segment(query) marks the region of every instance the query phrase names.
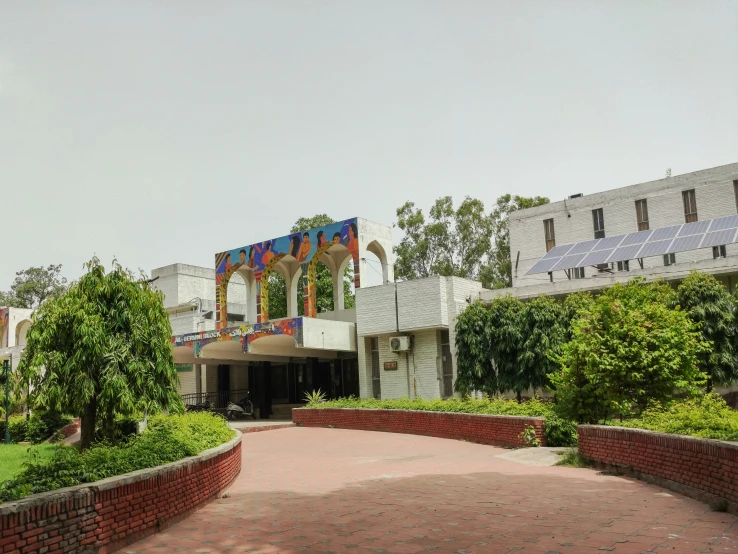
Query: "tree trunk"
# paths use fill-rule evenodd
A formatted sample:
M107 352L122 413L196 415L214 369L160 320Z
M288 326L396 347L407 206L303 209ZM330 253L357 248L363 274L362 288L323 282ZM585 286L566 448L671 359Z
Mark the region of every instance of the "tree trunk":
M519 404L522 403L522 395L521 391L517 391L516 393L517 397L517 401Z
M708 378L706 382L706 392L709 394L713 389L713 381L711 376L708 376Z
M111 408L104 416L102 428L104 439L110 443L111 445L115 443L115 433L114 416Z
M80 446L83 451L89 448L94 440L96 418L97 412L97 403L96 398L92 398L89 403L84 406L83 413L81 419L81 435Z

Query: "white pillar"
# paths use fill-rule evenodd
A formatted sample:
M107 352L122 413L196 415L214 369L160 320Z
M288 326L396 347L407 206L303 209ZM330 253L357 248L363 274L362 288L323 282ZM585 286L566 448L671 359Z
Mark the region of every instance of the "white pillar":
M298 299L297 301L299 287L303 287L302 276L302 270L299 266L295 273L290 277L285 279L286 283L287 303L287 317L294 318L298 317L299 312Z
M195 372L195 391L199 396L202 391L202 364L194 364Z

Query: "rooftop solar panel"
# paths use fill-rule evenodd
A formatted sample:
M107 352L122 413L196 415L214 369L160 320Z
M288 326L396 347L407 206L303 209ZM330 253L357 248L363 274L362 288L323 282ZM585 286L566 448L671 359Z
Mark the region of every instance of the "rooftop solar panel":
M566 254L570 256L576 254L588 253L594 248L601 239L595 239L574 244L573 248Z
M610 250L616 248L621 242L626 235L618 235L601 239L592 249L592 251L603 250Z
M537 262L526 274L546 273L552 270L555 265L560 261L560 258L554 258L550 259L543 259Z
M653 232L653 230L646 230L633 233L626 235L624 239L620 244L621 247L626 246L645 243L649 237Z
M642 244L634 244L636 245L622 246L616 249L608 260L610 262L624 261L634 259L636 259L638 254L640 250L643 246Z
M708 229L712 221L711 219L706 221L700 221L684 224L679 232L677 236L682 237L691 235L704 234Z
M546 254L542 259L559 258L566 254L570 250L573 245L570 244L559 246L555 246L550 250Z
M738 215L732 215L730 216L723 217L712 220L712 224L709 230L710 232L723 230L738 227Z
M729 244L735 242L735 237L737 229L723 229L725 230L707 233L704 237L701 247L703 248Z
M639 258L643 258L652 256L661 255L667 253L670 245L671 245L672 239L653 242L650 241L645 244L639 252L638 255Z
M677 225L663 228L655 229L649 238L647 242L650 243L661 241L667 239L671 239L677 236L677 234L683 225Z
M672 253L685 251L698 249L700 244L703 240L704 234L697 235L693 235L675 238L669 247L667 252L663 253Z
M608 250L601 250L588 253L579 265L582 267L592 265L602 264L606 262L612 253L613 253L614 249Z
M564 270L579 267L580 262L585 258L585 254L577 254L575 255L571 255L561 258L559 262L554 266L553 270Z

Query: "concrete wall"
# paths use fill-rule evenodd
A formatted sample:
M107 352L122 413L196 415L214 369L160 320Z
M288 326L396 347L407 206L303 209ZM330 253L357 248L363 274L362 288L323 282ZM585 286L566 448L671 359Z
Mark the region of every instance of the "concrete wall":
M152 278L159 277L152 285L164 293L165 298L164 302L165 308L172 308L189 302L195 298L203 299L206 308L215 309L215 271L212 269L184 264L173 264L152 270ZM228 293L229 311L238 314L244 314L247 301L247 287L238 274L229 283Z
M520 256L517 272L513 269L513 287L548 283L548 274L529 275L525 273L546 253L543 220L553 218L557 246L594 238L592 210L603 208L605 236L613 236L637 231L635 200L647 199L650 229L685 223L682 191L695 189L698 220L707 220L736 213L736 198L732 181L738 180L738 163L727 165L641 184L629 186L525 210L510 215L511 257L514 269L518 251ZM688 264L712 258L712 248L695 251L676 253L677 264ZM644 259L645 268L663 267L662 255ZM728 256L738 256L738 245L728 245ZM595 268L585 268L586 278L599 274ZM554 278L560 280L567 279L562 270L554 273ZM637 262L631 260L631 269L637 266Z

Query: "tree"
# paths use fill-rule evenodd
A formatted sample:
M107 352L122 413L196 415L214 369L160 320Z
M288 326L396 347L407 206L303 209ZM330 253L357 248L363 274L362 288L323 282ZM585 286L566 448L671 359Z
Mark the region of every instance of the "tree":
M563 313L565 332L566 333L565 342L571 341L573 335L572 330L574 321L579 318L581 312L590 306L593 300L591 293L579 291L568 295L563 302Z
M487 332L489 336L490 352L496 371L499 392L514 391L520 403L522 391L527 390L530 384L525 375L520 371L519 360L524 339L523 332L523 322L524 306L520 300L508 294L494 299L490 302Z
M46 300L63 294L67 287L67 279L61 276L62 265L50 265L46 267L32 267L16 273L16 277L9 292L4 293L0 292L0 306L10 306L19 308L36 309Z
M439 197L430 210L427 222L422 210L409 201L396 210L397 226L404 232L404 236L394 250L397 257L395 264L395 275L402 279L413 279L435 275L460 277L480 280L486 288L497 288L511 286L512 282L507 214L515 210L547 203L549 199L541 197L529 198L506 195L499 198L492 213L487 215L482 201L467 196L458 207L454 208L452 196Z
M708 393L714 385L730 385L738 381L738 364L736 358L736 346L735 342L737 337L736 306L734 299L722 284L712 276L692 271L690 275L679 285L674 303L686 311L692 321L699 325L699 331L703 340L711 343L711 348L699 353L699 367L708 375L707 386Z
M274 271L269 277L269 319L277 319L287 317L287 294L286 283L283 277ZM318 264L316 270L316 302L318 313L334 311L333 284L333 279L329 268L323 264ZM297 233L304 230L320 227L336 222L325 214L319 214L312 217L300 217L291 228L290 233ZM343 281L344 308L349 309L355 306L355 297L351 290L351 284L353 280L353 269L350 265L346 269ZM297 299L298 315L304 315L304 292L300 282L297 288Z
M498 198L490 218L490 224L494 238L494 242L490 258L479 278L486 288L504 288L512 286L512 263L510 246L508 216L511 212L547 204L551 201L547 198L539 196L533 197L528 197L506 194Z
M476 390L487 391L490 395L498 391L497 375L492 362L490 338L488 331L489 310L480 300L475 300L457 317L455 327L455 337L457 372L457 377L454 389L464 395Z
M558 370L558 365L555 361L555 357L559 355L562 347L566 340L566 330L564 312L562 304L551 297L542 296L525 303L521 319L521 332L523 339L518 360L518 369L524 382L535 391L550 385L548 375Z
M30 383L29 405L82 416L81 448L88 448L93 440L96 423L100 422L106 437L114 442L113 423L116 414L127 415L143 409L181 411L182 402L176 391L178 379L174 364L171 343L172 330L161 292L153 289L144 274L138 279L114 260L112 270L107 274L97 258L85 264L87 273L61 296L45 301L34 314L27 338L27 346L19 368L22 383Z
M577 421L593 423L612 414L619 414L621 418L633 411L642 412L650 401L662 402L672 397L676 391L694 395L705 380L705 375L697 367L698 357L705 347L695 324L684 311L672 307L676 293L665 283L646 284L643 279L635 279L624 285L617 284L607 289L588 306L581 309L573 323L572 340L565 344L558 359L561 370L550 377L563 413Z

